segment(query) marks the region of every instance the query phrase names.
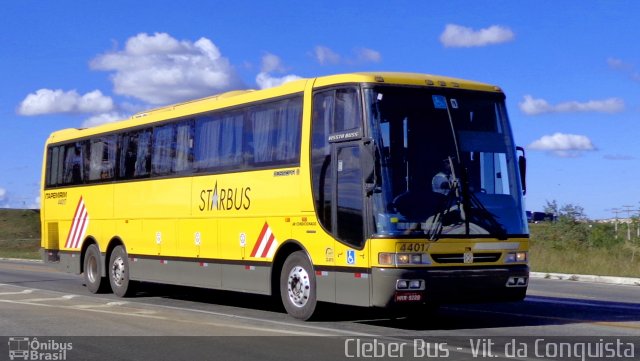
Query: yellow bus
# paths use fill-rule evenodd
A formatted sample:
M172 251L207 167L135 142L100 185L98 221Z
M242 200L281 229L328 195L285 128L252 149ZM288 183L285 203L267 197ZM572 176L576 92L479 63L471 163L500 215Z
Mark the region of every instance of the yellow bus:
M83 273L87 288L94 293L112 290L118 297L131 295L138 281L155 282L279 296L288 314L306 320L314 314L318 302L377 307L484 301L511 301L524 299L528 283L528 228L523 205L525 159L514 145L501 88L492 85L425 74L401 73L352 73L299 80L266 90L232 92L139 113L127 120L86 129L65 129L51 134L45 146L41 192L42 248L44 261L72 273Z

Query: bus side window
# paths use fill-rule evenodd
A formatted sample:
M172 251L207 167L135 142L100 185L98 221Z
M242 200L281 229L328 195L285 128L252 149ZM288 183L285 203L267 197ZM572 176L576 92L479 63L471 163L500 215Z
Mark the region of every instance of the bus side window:
M63 180L64 158L64 146L57 146L49 148L49 159L47 163L47 185L52 186L60 185L64 184Z
M65 146L64 165L62 184L68 185L75 184L79 184L83 183L85 174L84 170L86 161L83 155L84 151L82 142L77 142Z
M361 124L360 103L358 99L358 92L353 88L347 88L345 89L338 89L335 93L335 110L333 122L333 131L336 132L344 130L358 128L362 126Z
M167 124L169 125L159 126L154 128L153 136L152 155L151 166L153 175L167 175L171 172L175 156L175 143L176 139L175 124Z
M190 172L192 168L193 158L194 132L193 121L187 121L176 124L176 141L174 162L172 167L173 173L183 173Z
M253 107L249 110L249 117L253 133L253 160L255 165L259 167L265 165L292 165L299 162L301 133L302 101L301 97L294 98Z
M119 179L131 179L145 177L149 175L150 171L150 156L151 132L148 128L140 131L126 133L121 136L119 145L118 176Z
M88 181L95 181L108 180L113 179L115 174L116 160L117 139L116 135L108 135L90 141L89 158L89 172Z

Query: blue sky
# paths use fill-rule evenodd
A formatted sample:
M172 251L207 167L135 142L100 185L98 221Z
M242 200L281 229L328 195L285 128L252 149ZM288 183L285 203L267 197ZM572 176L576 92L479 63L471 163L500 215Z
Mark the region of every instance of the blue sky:
M548 201L581 205L591 219L613 216L611 209L629 205L640 209L640 37L638 1L375 1L179 1L52 1L16 0L4 3L0 25L0 145L0 207L37 207L43 147L47 134L60 128L88 126L125 117L142 109L239 88L269 87L290 79L356 71L405 71L446 75L497 84L503 88L517 144L527 148L529 189L526 201L528 210L541 210Z

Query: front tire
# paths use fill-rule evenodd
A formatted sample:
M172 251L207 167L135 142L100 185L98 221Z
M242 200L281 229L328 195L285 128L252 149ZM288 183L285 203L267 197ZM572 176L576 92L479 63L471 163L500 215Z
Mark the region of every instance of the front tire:
M84 259L84 263L83 267L85 284L87 288L93 294L104 293L108 291L108 283L106 277L102 277L102 268L101 255L98 246L91 243L85 252Z
M109 279L112 291L119 297L126 297L131 295L134 290L133 283L129 278L129 263L127 254L123 246L119 245L114 248L111 254L109 264Z
M288 256L283 266L280 276L280 293L283 304L288 314L300 320L307 320L312 317L316 309L317 302L316 293L316 282L313 268L305 252L301 251L297 251Z

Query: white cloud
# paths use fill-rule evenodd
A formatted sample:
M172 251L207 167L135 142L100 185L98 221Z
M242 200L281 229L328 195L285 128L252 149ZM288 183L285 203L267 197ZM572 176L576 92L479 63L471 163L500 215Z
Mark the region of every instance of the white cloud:
M257 75L256 80L257 85L261 89L265 89L282 85L283 84L300 79L302 77L295 75L288 75L281 77L276 77L272 76L268 73L262 72Z
M110 52L96 57L90 64L92 70L113 71L112 79L115 94L130 96L152 104L163 104L201 97L229 90L244 87L228 59L222 56L220 50L208 39L203 37L196 41L179 41L165 33L156 33L152 35L142 33L128 39L123 50Z
M633 66L632 65L627 63L622 60L617 58L609 57L607 60L607 65L608 63L609 67L615 70L629 70L633 68Z
M0 188L0 208L9 208L10 206L10 201L9 196L7 190L1 187Z
M340 63L341 59L341 56L329 48L325 46L316 46L313 53L316 60L320 65L329 65L327 64L334 65Z
M116 112L110 112L108 113L103 113L95 115L85 120L82 124L81 128L87 128L96 126L113 122L125 119L127 116L121 114Z
M285 71L285 68L282 63L280 58L276 55L268 53L262 57L262 65L261 67L262 71L256 76L256 83L260 89L265 89L281 85L288 82L300 79L302 77L292 74L279 77L271 75L272 72L277 72L281 73Z
M562 157L575 157L580 155L586 151L592 151L596 149L591 140L587 136L581 135L558 133L551 135L546 135L535 141L530 144L529 148L533 150L547 151Z
M640 82L640 73L633 64L629 63L617 58L611 57L607 59L607 63L611 69L621 72L626 75L630 78L635 81Z
M340 64L357 65L368 63L377 63L381 61L382 57L379 51L362 47L353 49L352 54L346 57L339 54L326 46L316 46L312 54L316 61L321 65L336 65Z
M356 56L356 61L359 63L371 63L369 62L377 63L381 61L381 54L377 51L371 49L365 48L359 48L355 50Z
M592 100L585 102L572 101L560 103L555 105L549 104L546 100L533 98L531 95L525 95L523 101L519 105L521 111L528 115L537 115L547 113L589 112L593 112L614 113L623 111L625 107L625 104L623 100L619 98L610 98L602 100Z
M285 71L280 58L276 55L270 53L266 53L262 58L262 62L261 71L266 73L275 71L280 72Z
M81 95L76 90L64 91L60 89L53 90L44 88L38 90L34 93L29 94L21 103L18 109L18 114L27 116L58 113L94 113L111 111L114 107L113 100L108 96L103 95L101 91L97 90Z
M474 30L470 27L466 27L454 24L447 24L444 31L440 36L440 42L446 47L479 47L507 42L511 41L516 37L512 30L506 27L495 25L479 30Z

